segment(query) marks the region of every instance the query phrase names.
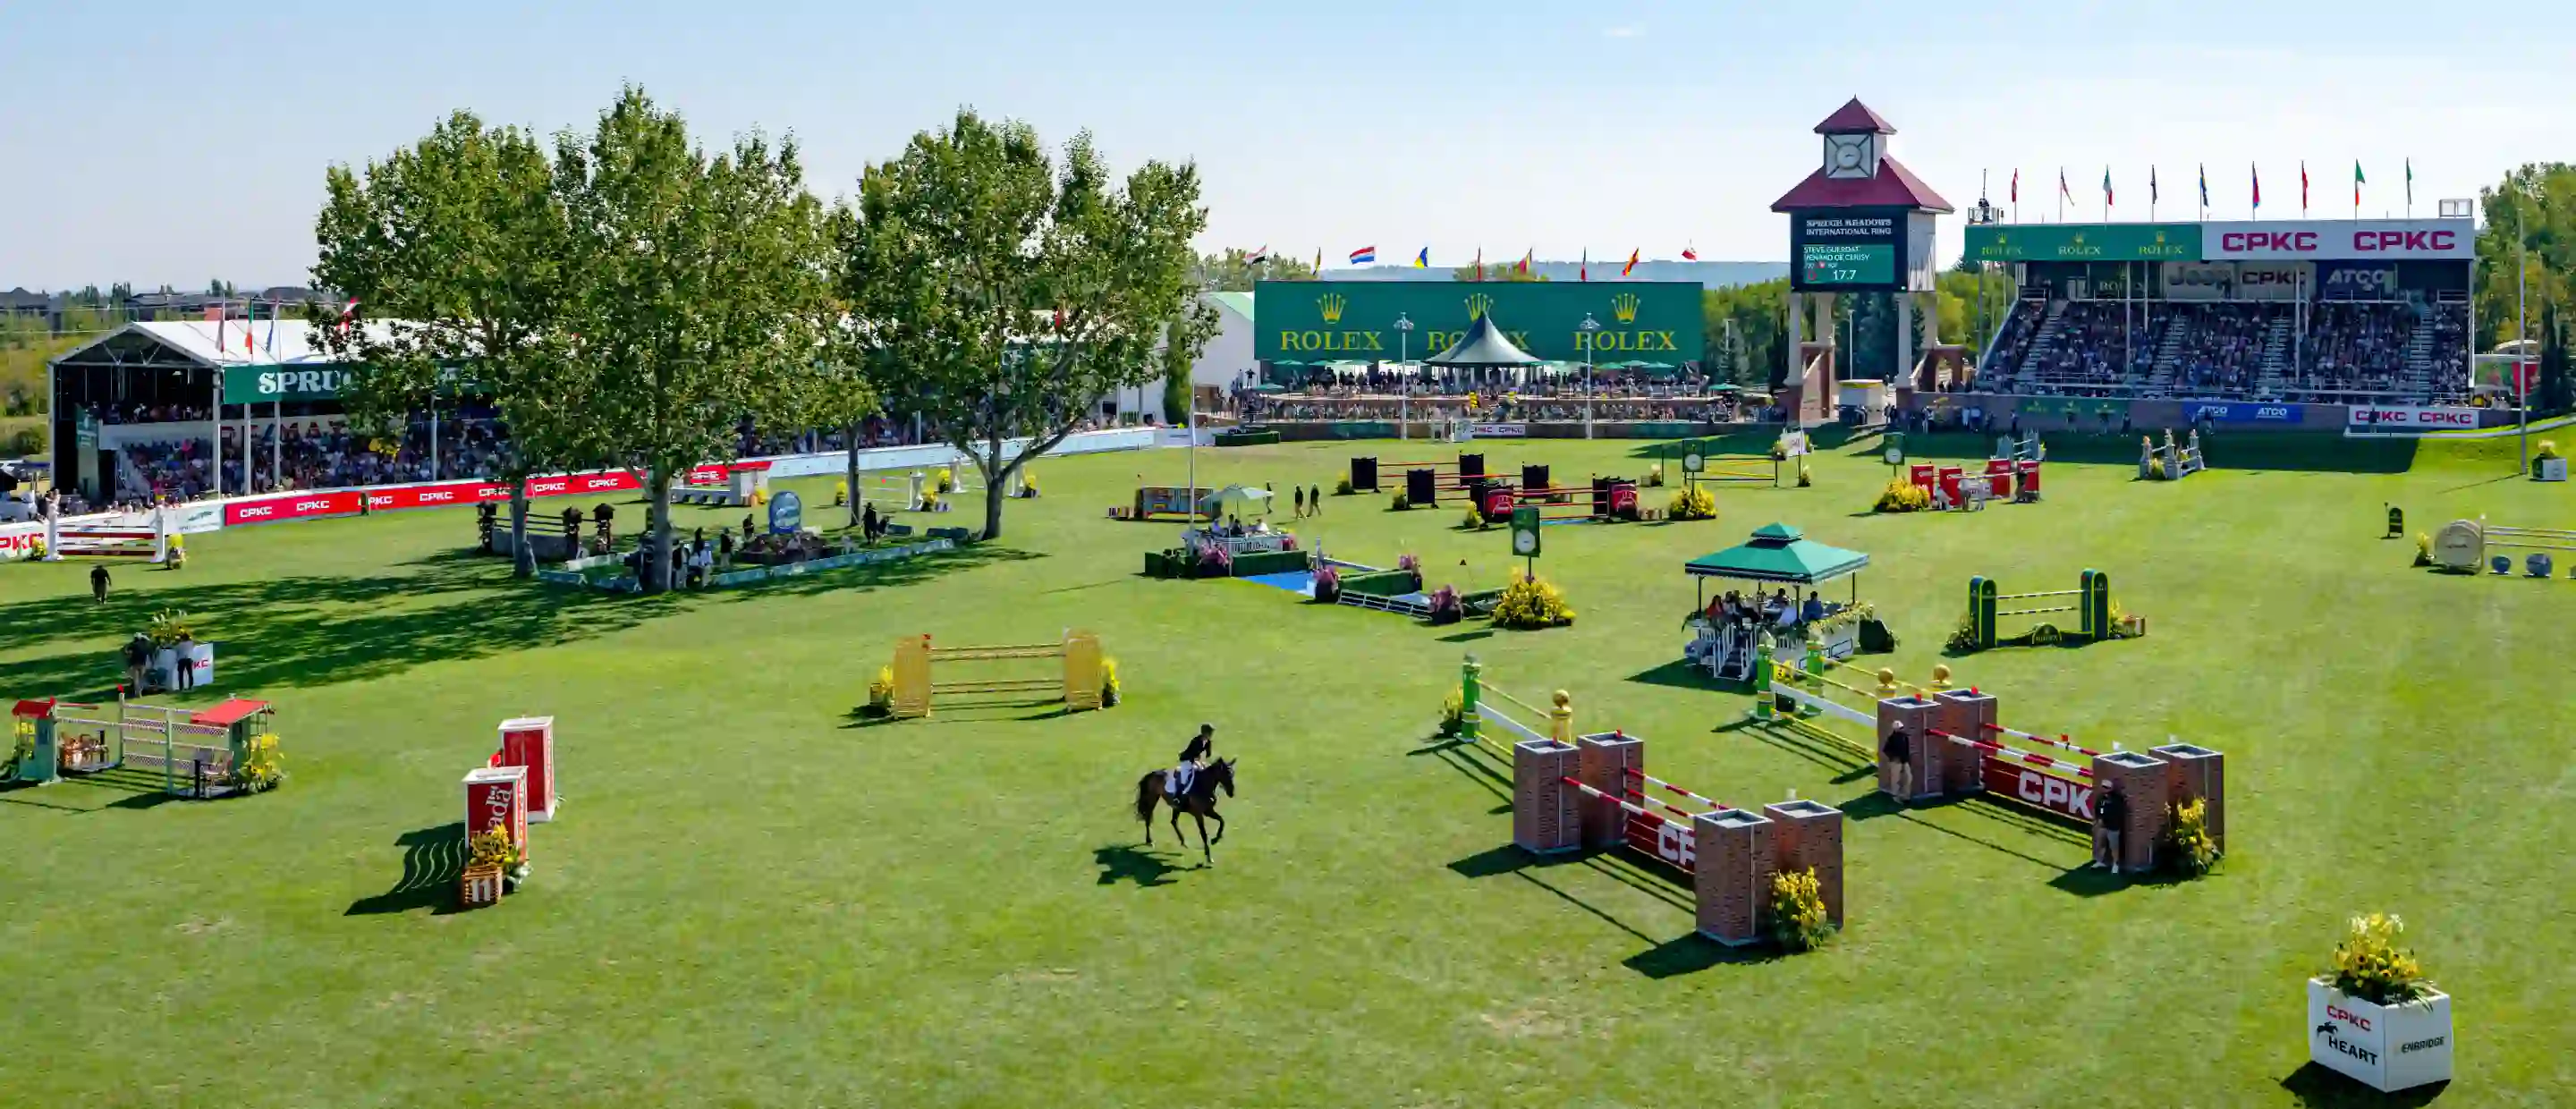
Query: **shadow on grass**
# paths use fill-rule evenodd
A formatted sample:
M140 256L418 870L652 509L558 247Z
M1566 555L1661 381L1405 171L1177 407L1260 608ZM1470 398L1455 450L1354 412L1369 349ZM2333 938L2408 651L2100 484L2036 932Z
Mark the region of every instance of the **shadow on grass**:
M1471 740L1455 739L1431 743L1409 751L1406 757L1433 756L1456 769L1498 797L1503 802L1499 811L1508 812L1512 801L1514 783L1508 771L1497 769L1484 755L1482 746Z
M1768 945L1731 947L1694 932L1664 942L1654 948L1623 961L1624 966L1651 979L1662 979L1704 971L1718 966L1767 963L1782 957L1776 949Z
M1854 746L1795 728L1781 722L1739 718L1712 730L1717 733L1744 731L1769 744L1835 772L1832 782L1838 785L1875 777L1876 762Z
M1470 642L1489 638L1495 634L1492 628L1488 627L1479 630L1455 633L1440 637L1438 641L1446 643Z
M1129 883L1141 888L1153 888L1174 884L1171 875L1187 868L1177 867L1137 845L1117 844L1094 849L1095 863L1102 870L1095 884L1105 886Z
M1505 844L1447 864L1452 871L1472 880L1509 875L1519 879L1643 942L1655 942L1649 935L1540 876L1537 872L1563 866L1593 864L1595 870L1600 869L1595 860L1581 855L1535 856L1513 845Z
M2446 1092L2450 1084L2448 1080L2385 1095L2311 1060L2280 1081L2280 1086L2304 1109L2343 1109L2347 1107L2370 1107L2374 1109L2409 1109L2430 1104Z
M1878 790L1872 789L1839 805L1848 820L1857 822L1892 816L1931 831L1970 843L2062 874L2067 869L2064 863L2041 858L2001 842L1936 824L1914 815L1911 810L1952 809L1974 814L1987 806L1968 804L1965 799L1953 798L1902 805Z
M1625 681L1633 683L1684 689L1734 691L1739 691L1744 687L1720 681L1710 676L1703 670L1684 660L1673 660L1629 676Z
M400 913L427 908L437 915L458 911L458 884L467 860L465 824L460 821L412 831L397 837L396 844L404 848L403 874L389 891L352 902L344 912L347 917Z

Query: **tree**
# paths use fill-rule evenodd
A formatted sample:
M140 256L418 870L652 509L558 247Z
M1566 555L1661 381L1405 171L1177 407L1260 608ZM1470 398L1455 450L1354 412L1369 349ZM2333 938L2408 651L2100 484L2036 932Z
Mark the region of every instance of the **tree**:
M587 390L585 368L569 357L564 327L567 229L546 152L534 137L515 128L488 128L470 112L449 116L419 142L359 171L337 165L326 172L326 201L316 220L318 255L311 279L357 300L364 319L343 323L338 305L307 305L319 346L336 360L368 368L350 379L343 400L360 423L399 436L413 413L445 392L469 392L492 404L508 428L496 474L511 485L511 527L518 576L532 575L535 562L526 540L527 478L590 460L588 429L573 404Z
M1192 282L1200 288L1216 291L1251 291L1258 280L1312 280L1318 276L1314 267L1304 260L1273 254L1258 263L1251 262L1246 252L1236 249L1227 249L1220 254L1203 256L1199 261Z
M914 386L922 411L950 444L974 462L990 491L1004 488L1010 473L1059 444L1104 396L1144 385L1195 359L1218 324L1214 310L1198 301L1192 272L1200 261L1188 245L1206 223L1195 166L1148 161L1116 185L1086 132L1067 143L1058 166L1026 123L986 120L966 108L946 130L918 134L899 157L865 171L856 228L844 243L844 291L862 319L882 333L891 366ZM987 496L984 536L1001 535L1002 499Z
M1167 362L1163 379L1163 391L1161 405L1165 422L1174 426L1183 426L1189 417L1192 405L1190 367L1185 361L1175 368ZM1167 345L1166 352L1178 349Z
M671 481L701 462L735 457L741 422L785 423L797 414L800 380L827 351L825 342L841 311L831 294L828 229L822 205L805 190L796 144L754 134L737 139L729 152L712 156L692 144L683 120L631 85L601 115L591 136L561 135L556 152L557 189L570 221L566 270L575 275L569 311L574 352L593 382L581 410L606 458L641 475L649 502L640 584L650 593L670 587Z
M1452 279L1456 281L1490 281L1510 283L1523 283L1544 282L1549 279L1533 271L1524 274L1517 267L1517 263L1498 262L1490 265L1478 263L1452 269Z
M800 373L790 394L796 410L791 426L841 428L845 441L845 479L849 492L846 502L851 527L863 523L864 490L860 463L863 422L883 409L873 382L889 375L871 364L888 356L871 331L847 312L845 303L834 300L822 354ZM827 216L826 241L838 243L855 232L855 213L846 205L835 205Z
M1756 388L1772 385L1780 371L1786 322L1785 299L1788 282L1786 278L1704 292L1704 334L1702 362L1718 379Z
M2569 358L2566 332L2556 306L2552 304L2544 309L2541 333L2542 347L2539 358L2538 381L2534 383L2535 395L2532 399L2533 406L2542 412L2557 413L2566 411L2576 397L2576 389L2571 389Z

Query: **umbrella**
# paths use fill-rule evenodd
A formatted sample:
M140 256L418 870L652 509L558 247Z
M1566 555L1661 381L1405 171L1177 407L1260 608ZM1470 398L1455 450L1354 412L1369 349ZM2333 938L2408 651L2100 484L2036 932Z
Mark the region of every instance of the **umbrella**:
M1267 490L1248 488L1238 484L1225 487L1211 496L1208 502L1212 506L1214 515L1220 518L1228 516L1238 517L1266 515L1269 510L1271 495Z
M1249 386L1246 391L1254 393L1269 394L1286 392L1286 387L1274 383L1264 382Z

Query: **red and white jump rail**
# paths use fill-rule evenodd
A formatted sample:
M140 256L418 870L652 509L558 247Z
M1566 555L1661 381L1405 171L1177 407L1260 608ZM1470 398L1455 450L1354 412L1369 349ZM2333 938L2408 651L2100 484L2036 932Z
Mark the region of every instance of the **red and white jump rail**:
M1623 768L1623 775L1677 796L1698 802L1706 806L1709 812L1729 811L1731 806L1644 773L1636 768ZM1643 792L1631 788L1630 796L1650 801L1678 815L1686 820L1699 814L1656 799L1647 798Z
M2075 744L2065 735L2052 737L2004 727L1990 722L1982 722L1981 727L1988 731L2014 737L2032 743L2061 749L2092 757L2100 757L2106 753Z
M1987 752L1990 757L2017 761L2036 767L2089 780L2095 775L2092 770L2069 761L2025 751L1982 740L1973 739L1938 729L1931 729L1930 734Z
M1615 804L1629 817L1623 822L1622 839L1631 849L1664 862L1687 874L1695 872L1696 856L1696 833L1689 822L1664 816L1624 797L1613 796L1571 777L1561 777L1560 782L1587 796Z

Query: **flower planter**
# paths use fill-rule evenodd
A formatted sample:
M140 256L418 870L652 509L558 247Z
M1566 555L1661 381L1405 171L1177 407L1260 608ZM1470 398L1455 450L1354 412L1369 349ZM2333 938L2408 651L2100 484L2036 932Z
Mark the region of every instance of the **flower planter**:
M2143 637L2146 633L2146 620L2144 616L2132 614L2123 619L2122 635L2127 638L2134 638Z
M2548 482L2562 482L2568 480L2568 466L2567 459L2560 457L2534 459L2532 463L2532 476L2534 480Z
M2452 1078L2452 1022L2450 997L2436 990L2420 1001L2387 1007L2343 994L2327 979L2308 980L2308 1036L2312 1061L2382 1092L2393 1092Z

